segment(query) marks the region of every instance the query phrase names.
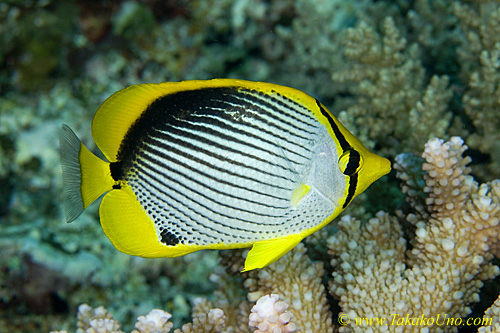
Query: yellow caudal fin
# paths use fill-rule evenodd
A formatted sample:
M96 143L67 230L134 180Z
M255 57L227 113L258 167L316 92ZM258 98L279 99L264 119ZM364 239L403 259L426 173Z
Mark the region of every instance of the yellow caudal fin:
M63 194L65 202L64 207L67 222L72 222L94 201L107 191L111 190L114 183L110 172L109 163L104 161L96 156L83 145L75 134L67 125L63 125L60 135L60 155L63 174Z
M280 258L296 246L301 241L303 237L297 234L286 236L270 240L267 240L254 243L246 258L245 265L243 272L264 267L271 264Z

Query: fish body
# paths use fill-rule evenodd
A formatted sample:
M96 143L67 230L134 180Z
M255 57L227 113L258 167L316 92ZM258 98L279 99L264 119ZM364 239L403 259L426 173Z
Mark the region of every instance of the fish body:
M60 138L66 215L68 222L75 220L89 205L104 193L99 212L102 229L117 249L127 254L145 257L176 257L204 249L226 249L252 247L247 257L244 270L262 268L277 260L307 236L327 225L359 194L373 182L390 171L390 161L370 152L316 99L296 89L268 83L228 79L216 79L134 85L115 93L100 106L93 119L92 134L96 144L108 161L98 158L86 148L68 126L64 125Z

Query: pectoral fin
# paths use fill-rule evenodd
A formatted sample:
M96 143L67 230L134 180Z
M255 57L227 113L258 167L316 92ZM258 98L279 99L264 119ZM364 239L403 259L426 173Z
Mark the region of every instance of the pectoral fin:
M297 207L301 199L309 192L311 187L308 185L302 183L298 188L296 188L292 194L291 203L294 206L292 207Z
M270 240L267 240L254 243L253 246L249 252L245 262L245 266L243 272L259 268L262 268L276 261L297 245L303 238L299 234L291 235Z

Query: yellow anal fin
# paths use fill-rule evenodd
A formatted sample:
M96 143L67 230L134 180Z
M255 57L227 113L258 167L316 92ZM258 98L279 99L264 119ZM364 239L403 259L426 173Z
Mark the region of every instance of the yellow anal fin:
M295 234L287 236L281 237L275 239L262 241L254 243L246 258L245 265L243 272L259 268L262 268L276 261L296 246L303 238L298 234Z
M303 183L298 187L298 188L293 191L291 199L291 204L295 207L297 207L300 201L310 190L310 186Z
M166 246L160 242L153 222L137 200L135 195L131 188L126 184L122 184L122 188L113 190L107 193L103 199L100 208L100 219L102 228L106 235L117 249L122 252L127 254L149 258L168 257L177 257L203 249L203 247L186 245Z

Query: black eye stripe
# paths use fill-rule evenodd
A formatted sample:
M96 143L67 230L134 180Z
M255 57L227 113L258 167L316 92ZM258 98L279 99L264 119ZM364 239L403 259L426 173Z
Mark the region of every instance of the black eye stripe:
M319 101L316 100L317 105L319 108L322 115L326 117L341 147L344 152L351 148L345 137L343 136L335 122L328 113L321 105ZM349 183L348 194L342 207L346 209L347 205L353 200L355 194L358 181L358 175L356 171L352 175L348 175L349 177ZM353 159L352 165L350 157L348 164L344 173L352 168L359 171L358 169L360 164L360 156L358 152L354 150L351 151L357 153L357 163L356 167L354 167L356 163Z
M356 151L354 150L350 150L349 159L347 166L343 173L346 175L351 176L358 172L359 170L361 159L360 154Z

